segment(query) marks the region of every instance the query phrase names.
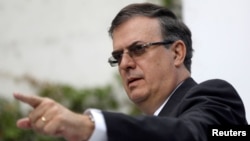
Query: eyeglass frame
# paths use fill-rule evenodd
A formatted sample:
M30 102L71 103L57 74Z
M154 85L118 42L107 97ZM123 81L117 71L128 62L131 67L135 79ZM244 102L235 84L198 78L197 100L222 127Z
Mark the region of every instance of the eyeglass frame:
M133 59L133 56L139 56L145 53L146 52L146 48L153 47L151 46L158 45L168 45L173 43L176 41L170 40L164 40L166 41L152 42L147 43L140 45L138 45L134 44L129 47L128 48L128 52L127 52ZM123 53L124 55L124 50L119 50L121 51L114 51L110 54L112 54L112 56L108 58L108 63L109 63L111 67L115 67L119 65L122 59ZM114 58L115 54L121 58L118 60ZM141 51L140 49L137 53L136 50L140 47ZM142 52L139 52L140 51Z

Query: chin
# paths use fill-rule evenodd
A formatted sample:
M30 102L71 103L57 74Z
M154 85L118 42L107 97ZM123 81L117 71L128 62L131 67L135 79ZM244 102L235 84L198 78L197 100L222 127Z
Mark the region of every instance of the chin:
M130 100L134 102L136 104L140 103L144 101L145 101L146 97L147 97L145 93L139 92L131 92L129 95Z

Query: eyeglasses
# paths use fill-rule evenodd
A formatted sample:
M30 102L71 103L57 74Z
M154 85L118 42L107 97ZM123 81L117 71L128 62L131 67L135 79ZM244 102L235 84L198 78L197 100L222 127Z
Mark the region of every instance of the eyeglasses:
M132 58L140 56L145 53L147 48L155 45L166 45L171 44L175 41L163 41L159 42L154 42L148 43L141 45L140 45L136 43L132 44L128 49L128 52L127 52ZM110 63L111 67L113 67L117 66L119 63L120 65L120 63L122 59L122 55L124 54L124 50L118 50L120 51L116 51L112 52L112 56L108 59L109 65Z

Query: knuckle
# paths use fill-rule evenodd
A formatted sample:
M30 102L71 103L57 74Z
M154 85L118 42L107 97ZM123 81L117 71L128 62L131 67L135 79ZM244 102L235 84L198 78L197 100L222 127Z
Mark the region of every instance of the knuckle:
M45 98L43 102L44 105L53 106L55 105L55 101L51 99L47 98Z
M62 115L58 114L60 115L55 116L55 120L59 122L63 121L63 119L64 119Z
M50 112L54 113L55 114L59 114L57 115L61 114L62 108L61 110L61 106L57 104L54 104L50 106Z

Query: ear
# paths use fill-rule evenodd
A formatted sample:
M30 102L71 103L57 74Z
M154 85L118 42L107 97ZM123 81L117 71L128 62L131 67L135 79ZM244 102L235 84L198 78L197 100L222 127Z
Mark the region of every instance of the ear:
M180 40L178 40L173 44L172 49L172 50L174 54L174 63L176 67L180 66L185 63L184 62L184 61L186 54L186 47L184 42Z

